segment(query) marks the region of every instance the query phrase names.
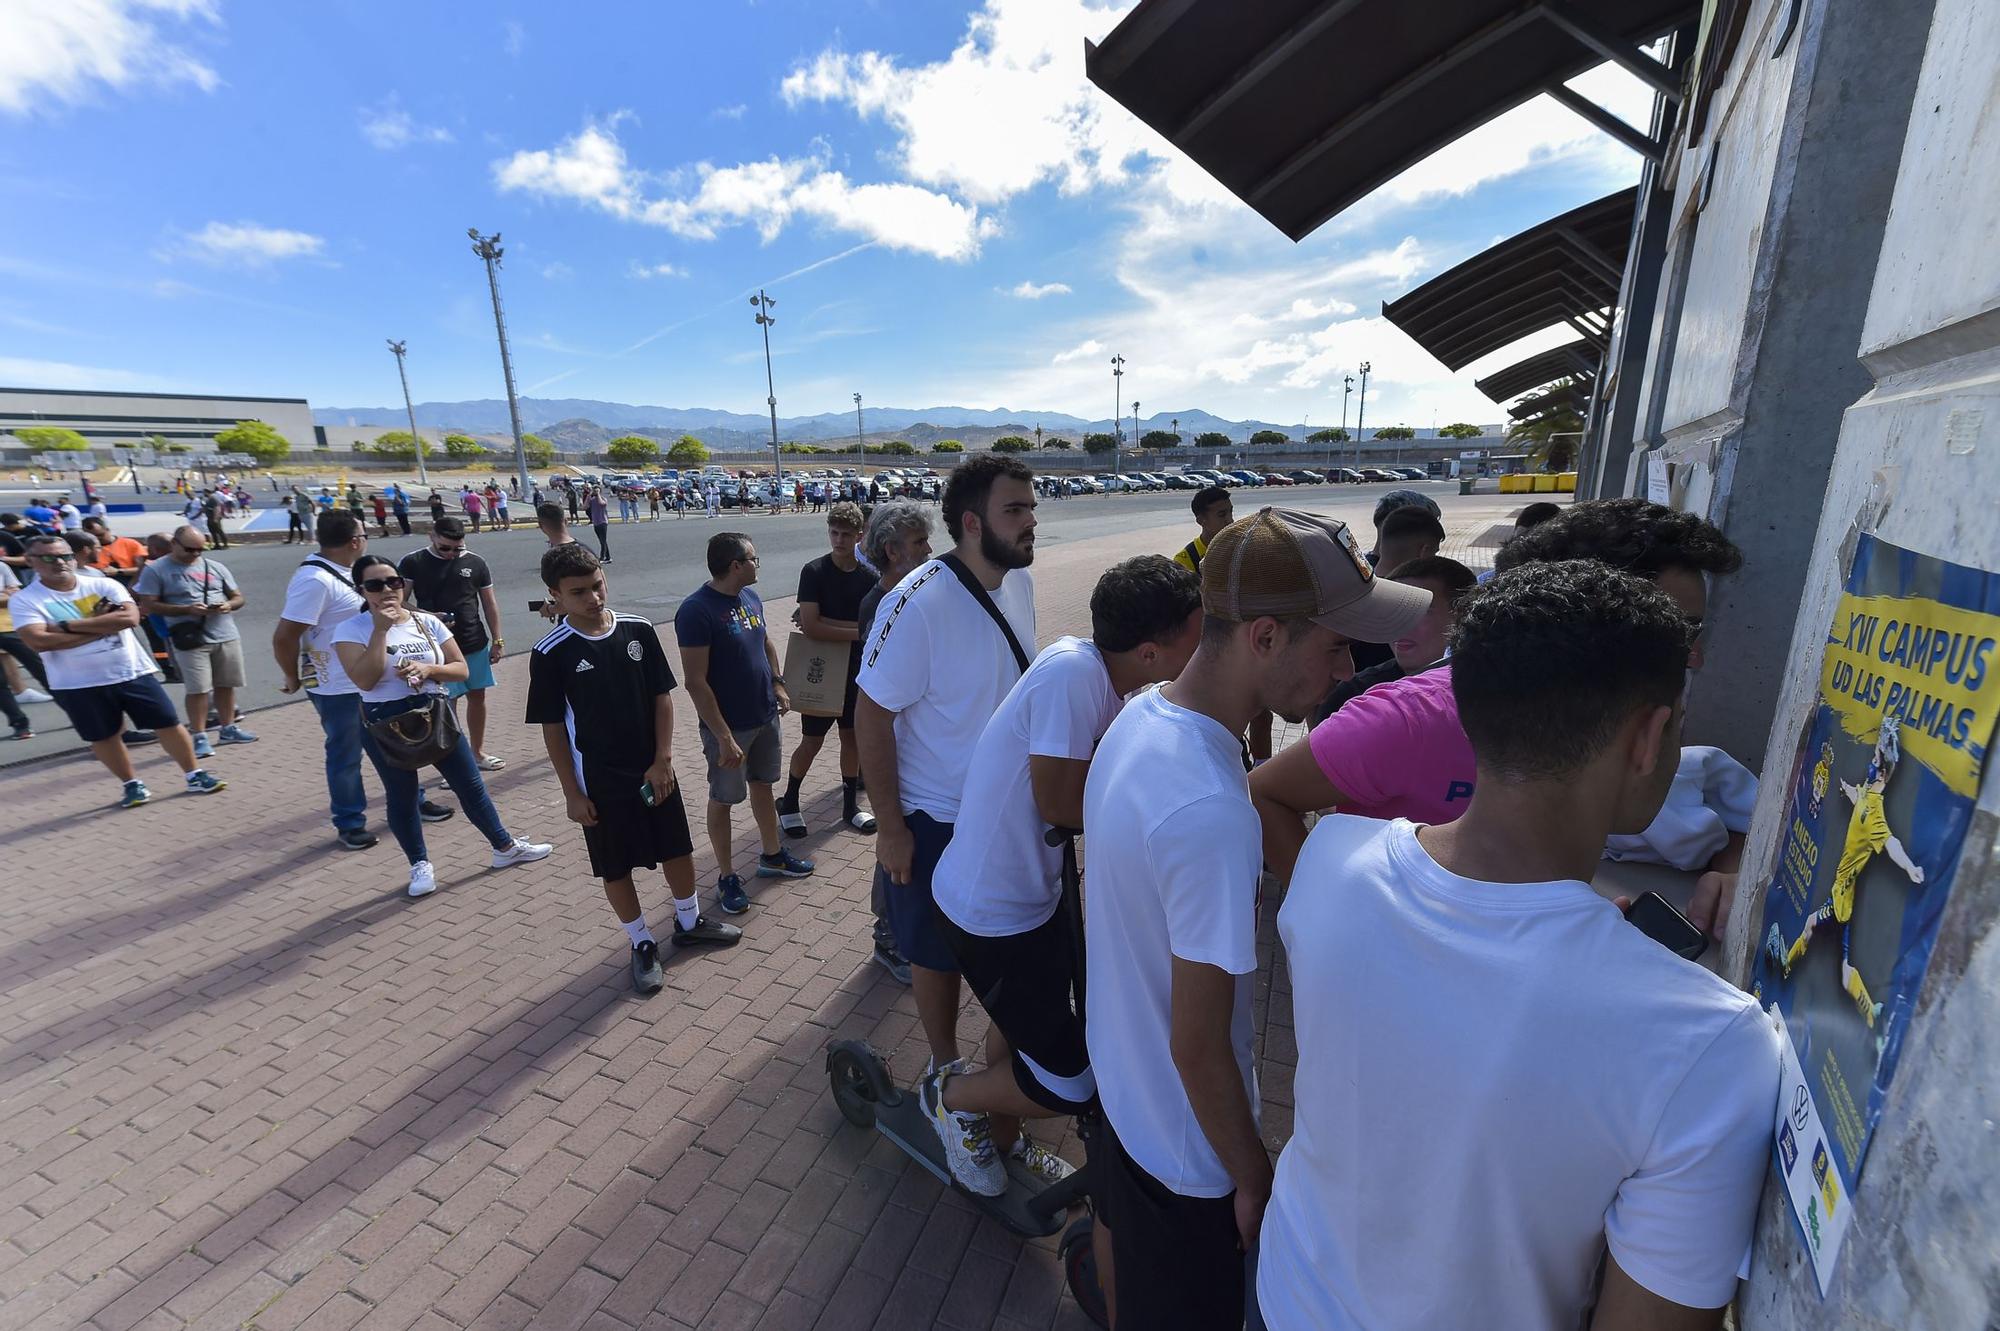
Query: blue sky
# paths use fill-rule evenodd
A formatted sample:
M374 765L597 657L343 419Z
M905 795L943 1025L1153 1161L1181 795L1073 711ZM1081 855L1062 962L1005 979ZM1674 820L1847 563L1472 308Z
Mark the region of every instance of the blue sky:
M400 394L384 338L407 338L413 391L421 401L501 395L485 281L465 228L503 233L503 290L524 394L761 411L766 385L746 290L771 287L780 414L850 409L852 391L879 405L1041 408L1109 416L1112 353L1126 356L1125 401L1282 421L1336 422L1342 374L1371 359L1370 421L1498 420L1467 374L1450 375L1379 317L1379 304L1498 239L1637 178L1637 158L1543 98L1394 180L1299 245L1288 241L1086 83L1081 53L1125 8L1066 0L630 3L503 8L326 1L309 6L225 0L81 0L0 11L0 384L308 396L316 406L390 405ZM1640 122L1648 100L1623 72L1601 68L1576 83Z

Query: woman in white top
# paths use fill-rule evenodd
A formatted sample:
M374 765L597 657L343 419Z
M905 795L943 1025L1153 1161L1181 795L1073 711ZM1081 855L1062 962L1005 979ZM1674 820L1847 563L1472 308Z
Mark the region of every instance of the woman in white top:
M360 692L364 723L371 724L429 705L447 683L464 680L469 672L463 653L442 621L432 614L404 608L404 580L389 559L366 554L354 562L350 572L365 608L334 628L331 641L345 671ZM505 829L483 783L470 744L462 738L434 765L461 802L467 818L492 844L495 869L530 862L549 856L552 847L515 838ZM419 773L379 761L375 765L384 783L388 825L411 863L409 896L425 896L436 890L435 870L428 859L419 807Z

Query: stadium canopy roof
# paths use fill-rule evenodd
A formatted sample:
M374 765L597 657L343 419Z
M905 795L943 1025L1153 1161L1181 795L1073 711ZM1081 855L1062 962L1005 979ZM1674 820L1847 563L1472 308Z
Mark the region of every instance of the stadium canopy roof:
M1599 361L1599 349L1587 339L1580 339L1538 353L1474 382L1478 390L1496 403L1504 403L1560 379L1571 378L1581 382L1595 379Z
M1422 0L1143 0L1099 43L1086 43L1086 73L1097 86L1174 144L1291 239L1298 240L1399 173L1486 122L1543 92L1639 152L1658 160L1662 145L1566 86L1566 81L1609 59L1677 103L1682 95L1679 75L1639 48L1699 17L1699 0Z
M1552 406L1569 406L1580 416L1588 414L1589 394L1574 387L1569 387L1564 390L1526 399L1509 409L1510 418L1519 421L1538 415Z
M1559 323L1567 323L1600 352L1609 336L1608 309L1615 303L1629 244L1637 193L1633 187L1585 205L1518 234L1469 259L1383 307L1383 315L1454 371L1523 337Z

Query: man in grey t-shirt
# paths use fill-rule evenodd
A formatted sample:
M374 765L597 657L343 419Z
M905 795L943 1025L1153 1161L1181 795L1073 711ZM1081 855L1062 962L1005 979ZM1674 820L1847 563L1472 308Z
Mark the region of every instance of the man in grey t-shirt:
M236 690L245 683L243 652L234 616L246 599L226 567L208 557L206 537L193 526L182 526L172 536L168 557L149 561L133 590L144 614L161 616L167 624L174 658L186 690L186 711L197 758L212 757L213 749L206 732L211 694L220 725L217 738L222 745L254 742L258 737L236 723Z

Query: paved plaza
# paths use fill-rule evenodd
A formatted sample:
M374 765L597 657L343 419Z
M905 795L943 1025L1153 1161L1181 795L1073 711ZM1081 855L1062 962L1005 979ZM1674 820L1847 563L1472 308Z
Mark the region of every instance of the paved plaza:
M759 882L736 950L667 956L667 990L647 1000L630 992L626 950L532 732L519 726L527 675L517 653L500 671L492 749L510 760L488 783L511 831L557 844L547 861L497 873L463 817L426 829L442 890L411 902L394 843L345 855L330 840L314 714L297 704L259 713L261 744L225 753L226 794L202 801L167 795L129 813L108 806L114 783L84 755L0 771L5 878L0 974L0 1328L591 1328L1085 1327L1066 1295L1053 1241L1023 1242L833 1107L822 1061L831 1039L866 1037L907 1084L924 1060L910 995L868 960L870 840L830 829L802 844L819 872L800 882ZM1099 571L1124 555L1177 548L1187 522L1052 543L1035 565L1041 640L1088 629L1087 597ZM1295 1044L1268 893L1258 1003L1264 1137L1274 1150L1288 1137ZM1468 549L1519 501L1453 498L1444 505L1451 553L1490 563L1490 550ZM677 693L679 774L699 828L699 749L686 693ZM828 751L807 783L807 817L820 829L838 822L837 768ZM788 619L793 571L771 570L772 623ZM139 766L160 793L178 789L163 754L142 752ZM657 874L640 889L655 920L670 910ZM647 575L622 561L613 568L614 601ZM709 902L716 872L698 835L697 868ZM984 1012L967 1000L966 1046L985 1031ZM755 839L744 809L738 848Z

